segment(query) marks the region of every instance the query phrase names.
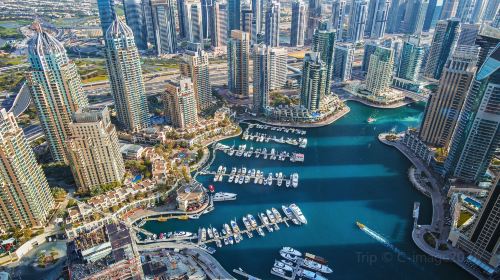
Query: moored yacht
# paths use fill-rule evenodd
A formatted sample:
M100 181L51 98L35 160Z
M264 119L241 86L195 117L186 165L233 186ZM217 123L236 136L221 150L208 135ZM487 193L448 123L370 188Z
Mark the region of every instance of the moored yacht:
M213 201L221 201L236 200L237 194L224 192L217 192L213 197Z
M280 222L282 221L282 217L278 210L277 209L273 207L271 210L277 221Z
M301 276L308 279L315 280L326 280L328 279L319 274L305 269L299 269L297 273L297 275Z
M297 188L298 184L298 180L299 176L298 173L293 173L291 176L291 181L292 187Z
M307 220L303 214L300 208L295 204L290 204L289 208L300 222L304 224L307 224Z
M303 266L307 267L314 270L324 273L332 273L332 269L325 265L320 264L312 260L306 259L303 262Z
M275 260L274 267L282 269L288 271L292 272L293 270L294 269L290 266L289 265L277 260Z
M284 247L279 251L281 252L293 255L300 257L302 256L302 253L295 249L290 247Z

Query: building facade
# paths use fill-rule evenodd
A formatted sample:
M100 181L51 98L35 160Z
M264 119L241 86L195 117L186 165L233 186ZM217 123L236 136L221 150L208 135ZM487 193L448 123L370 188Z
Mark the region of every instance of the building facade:
M386 28L387 22L388 12L390 5L390 0L374 0L370 2L369 10L368 12L367 23L365 31L371 39L378 39L384 36Z
M437 147L443 147L447 150L454 132L457 122L476 70L476 65L479 49L474 46L463 46L457 48L445 65L442 74L437 91L430 95L426 108L420 131L420 136L423 141L432 146Z
M185 2L184 13L184 22L185 26L184 29L186 33L184 38L193 43L201 43L203 38L202 14L201 2L196 2L189 1Z
M198 107L193 85L191 79L187 78L181 78L177 81L169 81L166 86L166 91L164 96L165 104L165 114L170 117L170 121L174 127L183 129L194 126L198 124Z
M123 6L127 25L132 29L137 47L141 50L146 50L148 46L147 43L147 29L145 25L146 21L144 17L143 7L142 2L148 0L123 0Z
M269 96L271 80L271 47L269 47L264 44L254 45L252 54L253 58L253 111L258 114L264 113L269 105Z
M343 41L344 33L344 25L346 21L346 0L334 0L332 3L332 28L336 33L336 35L339 41Z
M331 88L331 81L333 77L333 66L335 47L336 33L332 30L328 30L328 25L326 21L322 21L319 26L315 31L313 38L312 47L312 51L315 52L320 53L321 59L325 64L327 71L325 87L325 91L324 95L330 94Z
M82 107L88 106L88 101L86 96L83 91L81 79L78 73L76 66L68 57L64 46L51 35L43 30L39 24L35 23L35 35L28 41L28 59L30 64L30 68L27 72L27 82L40 122L42 128L46 137L53 161L68 163L65 148L65 144L68 133L68 126L71 121L71 114Z
M287 50L283 48L271 48L270 53L271 66L270 71L271 75L270 86L270 90L276 90L282 88L286 85L288 69L287 68L287 59L288 57Z
M304 46L305 40L305 35L307 20L307 8L304 3L300 0L292 1L292 12L291 27L290 42L290 46L295 47L300 47Z
M96 187L106 184L117 182L121 183L125 174L125 168L122 156L120 152L116 130L110 119L108 107L95 109L85 108L79 110L73 114L73 121L70 125L71 136L67 143L70 161L70 166L78 188L85 191L90 191Z
M234 94L244 96L249 96L249 70L250 42L248 33L238 30L231 31L231 36L228 42L227 50L228 68L228 86L230 91Z
M452 19L444 21L439 21L436 26L428 56L424 74L426 77L438 80L441 76L441 73L450 53L455 46L458 35L460 22L455 19Z
M398 65L396 77L406 80L411 81L417 81L419 76L420 71L425 50L420 41L420 35L410 36L405 40L403 44L399 63Z
M132 31L124 22L117 18L110 27L107 32L105 37L106 41L105 52L106 62L112 94L119 123L125 129L131 131L137 131L143 128L148 127L150 123L148 107L142 74L140 57L134 39Z
M105 36L107 30L114 20L116 16L115 7L115 1L113 0L97 0L97 4L100 22L103 36Z
M354 47L350 44L346 44L342 45L338 44L335 47L333 70L333 77L334 81L339 82L343 82L347 81L351 79L352 66L354 59Z
M11 228L19 228L43 226L46 222L54 205L54 201L46 178L42 169L38 164L32 149L24 134L22 129L18 127L15 117L12 113L7 113L5 109L0 109L0 231L5 232Z
M370 60L367 74L366 83L366 88L371 94L376 95L380 95L388 91L392 81L392 73L394 58L392 49L379 46L378 45L375 51L370 57Z
M169 54L176 53L177 49L177 40L174 11L172 0L151 0L151 9L152 19L154 40L156 49L158 55L165 54Z
M218 1L214 1L212 8L213 8L213 16L211 19L212 24L211 39L211 46L214 48L218 48L225 47L227 42L228 34L228 16L227 5L222 3Z
M214 100L212 94L212 90L209 73L209 61L208 54L199 46L196 52L187 52L184 58L186 62L188 70L186 74L190 77L193 83L194 90L197 101L198 107L198 112L204 111L214 106Z
M280 21L280 3L277 1L271 1L267 7L266 12L265 35L265 41L266 45L273 47L279 47Z
M324 96L325 92L327 76L327 68L325 63L321 59L321 54L317 52L311 52L305 54L303 66L301 86L300 105L308 110L313 111L319 110L321 101Z
M486 171L490 163L494 153L498 148L500 140L500 134L499 130L500 120L499 99L500 101L500 48L498 45L488 57L476 75L462 110L451 144L448 156L445 162L445 170L448 175L466 182L476 182L482 178Z
M368 2L365 0L355 0L352 5L351 10L349 24L349 33L351 42L355 43L359 42L363 40L365 31L368 13Z

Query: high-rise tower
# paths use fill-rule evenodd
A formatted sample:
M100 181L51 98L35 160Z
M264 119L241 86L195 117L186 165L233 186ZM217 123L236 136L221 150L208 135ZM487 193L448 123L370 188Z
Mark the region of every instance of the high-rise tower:
M325 84L325 91L324 95L330 94L331 88L331 80L333 77L333 67L336 33L332 30L328 30L327 23L325 22L321 22L319 27L315 31L313 36L312 49L313 52L317 52L320 54L321 60L325 65L327 72Z
M7 113L5 109L0 109L0 231L4 232L11 228L19 228L39 226L43 226L47 220L54 205L54 201L44 173L42 169L37 163L34 153L23 132L18 126L13 113Z
M269 3L269 4L266 10L265 38L266 45L273 47L279 47L279 39L280 17L280 3L277 1L273 1Z
M460 24L458 20L454 19L443 21L439 21L436 26L433 38L429 52L427 60L426 67L424 72L424 76L438 80L440 78L442 70L450 53L454 47L458 37L459 27Z
M177 52L177 43L175 21L174 12L174 8L171 0L150 0L154 36L155 40L155 45L158 55L163 54L171 54Z
M368 12L368 2L365 0L354 0L351 9L349 24L349 28L350 40L355 43L363 40L364 35L365 31Z
M334 0L332 3L332 28L336 33L336 35L339 41L343 41L344 34L343 29L344 31L344 24L346 20L345 18L346 14L346 0Z
M137 131L145 127L149 126L150 122L143 78L142 73L140 57L134 40L132 30L123 22L117 17L108 30L105 37L106 41L105 52L106 62L111 88L111 90L119 123L125 129L131 131Z
M145 25L147 22L144 16L142 1L148 1L149 0L123 0L123 4L125 16L127 24L132 30L134 34L134 38L139 49L143 50L147 49L147 28Z
M296 0L292 2L292 13L291 26L290 45L293 47L299 47L304 46L305 39L305 35L307 19L307 9L304 3L300 0Z
M78 73L76 66L68 57L64 46L51 35L42 29L38 23L34 23L35 36L31 38L28 44L28 52L30 67L27 73L27 84L30 90L32 99L36 108L42 128L46 137L53 161L63 162L67 163L65 147L68 133L68 125L71 121L71 115L80 108L88 105L88 101L86 96L83 91L81 79Z
M390 0L375 0L371 1L369 7L366 27L365 31L369 36L370 38L374 39L378 39L384 36L387 22L388 12L390 5Z
M264 113L266 109L269 105L269 97L271 78L271 48L263 44L254 45L252 54L253 58L253 102L253 109L255 113Z
M164 95L166 114L170 119L174 127L184 129L188 127L196 125L198 122L198 116L197 103L192 82L190 78L181 78L174 81L168 81L166 87L166 91Z
M115 1L113 0L97 0L97 2L99 17L103 36L105 36L106 32L116 16L115 7Z
M214 103L212 95L212 90L210 81L209 70L209 61L208 54L203 50L201 46L198 46L197 50L193 52L188 51L185 56L185 60L187 64L188 70L188 76L192 79L195 96L197 100L198 110L200 112L212 107L213 107Z
M239 30L231 30L231 36L228 42L227 50L228 68L228 87L232 93L245 97L249 95L249 57L250 53L249 46L249 34Z
M319 110L321 102L324 96L326 90L327 70L325 63L321 61L320 53L314 52L306 53L304 58L302 76L301 86L300 105L309 110L314 111Z
M403 44L401 55L397 72L396 77L406 80L413 81L417 81L422 63L423 58L425 50L421 44L419 35L412 35L407 38Z
M380 95L388 91L390 85L392 81L392 74L394 58L393 51L391 48L386 48L381 46L377 46L375 51L370 57L369 64L366 81L366 89L374 95Z

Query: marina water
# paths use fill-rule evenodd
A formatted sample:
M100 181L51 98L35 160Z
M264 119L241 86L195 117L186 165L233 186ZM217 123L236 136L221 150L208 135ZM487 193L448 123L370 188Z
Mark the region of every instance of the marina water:
M309 252L326 258L334 272L326 276L335 279L453 279L471 279L468 274L452 263L445 263L427 256L416 247L411 239L413 202L420 201L420 224L430 223L431 205L430 199L421 194L412 186L407 177L410 162L394 148L386 146L377 140L377 134L391 130L402 131L409 127L418 127L424 108L423 104L414 104L397 109L375 109L349 101L350 113L333 124L322 128L307 129L308 144L306 149L284 144L243 141L239 137L222 141L228 146L244 144L255 147L305 153L305 163L297 163L252 158L232 157L218 150L211 170L216 170L218 166L255 168L262 170L264 174L282 172L287 176L296 171L300 175L298 188L256 185L252 183L240 185L224 182L213 183L214 176L199 176L198 180L206 186L214 184L217 190L239 194L236 201L216 202L214 211L203 216L199 219L186 221L172 220L165 222L147 222L144 228L156 233L180 230L195 232L201 227L215 226L219 229L235 217L242 228L241 217L249 213L255 215L274 206L281 211L281 205L295 203L300 206L308 221L306 226L281 226L280 230L261 237L255 235L251 240L244 235L244 240L237 245L220 247L214 255L229 272L240 267L250 274L265 279L279 279L269 273L275 259L280 259L278 251L282 246L290 246L303 252ZM355 225L355 221L360 221L381 236L394 247L404 252L404 257L364 232ZM251 129L273 135L298 138L298 135ZM368 117L377 119L372 124L367 123Z

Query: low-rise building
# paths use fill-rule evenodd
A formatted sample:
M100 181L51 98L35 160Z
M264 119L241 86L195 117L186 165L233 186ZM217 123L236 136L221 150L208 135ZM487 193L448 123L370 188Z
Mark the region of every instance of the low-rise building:
M129 160L137 160L141 158L144 150L144 147L134 144L122 144L120 148L120 151L124 159Z
M184 184L177 189L177 199L178 209L185 211L190 211L194 208L198 207L203 203L206 198L206 194L205 190L201 184L195 181L193 182Z
M421 159L429 166L436 153L428 147L418 136L418 132L413 129L408 129L405 133L402 139L401 138L401 143L407 147L412 151L413 151L415 155Z

